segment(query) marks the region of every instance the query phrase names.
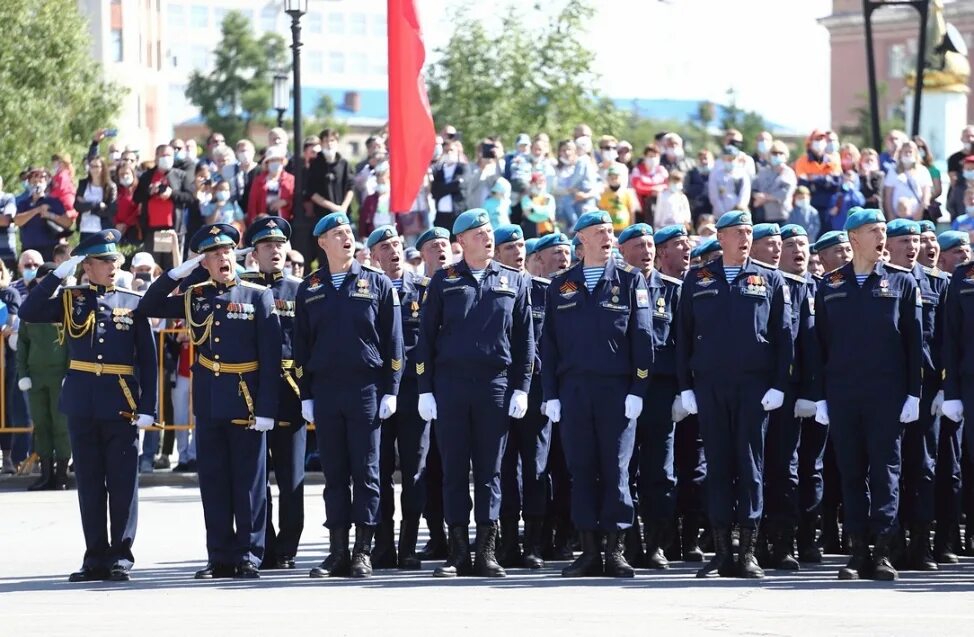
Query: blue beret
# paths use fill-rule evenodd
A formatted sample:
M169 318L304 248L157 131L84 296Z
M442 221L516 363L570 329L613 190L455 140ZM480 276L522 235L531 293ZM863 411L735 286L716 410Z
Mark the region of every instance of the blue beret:
M787 224L781 228L780 233L783 241L785 240L799 236L807 236L807 231L803 226L796 224Z
M885 223L886 219L882 212L877 209L865 209L857 206L850 209L843 229L846 231L854 230L871 223Z
M938 243L942 251L943 250L949 250L964 245L970 245L970 238L968 233L963 231L949 230L942 233L938 236Z
M733 210L725 213L719 217L716 223L716 227L718 230L730 227L742 225L752 225L752 218L750 213L746 211Z
M613 224L610 216L607 212L600 210L595 211L587 212L581 215L576 222L573 229L573 232L578 232L583 229L592 226L602 224Z
M523 232L520 226L512 224L499 225L494 231L494 241L495 245L500 245L509 242L523 239Z
M571 245L573 248L581 245L580 236L576 235L572 238Z
M484 226L489 224L489 216L487 211L482 208L475 208L461 213L456 219L453 225L453 235L458 235L466 231Z
M420 235L417 240L415 246L418 251L426 242L440 238L450 240L450 233L446 228L438 227L433 227Z
M682 236L688 236L688 233L686 229L683 225L670 225L657 230L654 235L654 240L657 245L658 246L674 238Z
M118 230L112 229L106 229L92 235L80 242L71 252L71 256L100 257L105 257L109 256L114 257L120 255L117 244L122 235Z
M526 256L530 256L532 254L536 251L536 247L540 240L540 238L531 238L525 240L525 246Z
M720 245L716 237L709 237L702 242L691 251L691 257L695 258L698 257L702 257L707 254L721 249Z
M391 239L399 236L394 226L390 225L385 225L376 228L367 238L366 246L370 249L377 244L383 241Z
M781 236L781 230L779 224L775 223L762 223L754 226L753 231L753 240L757 240L773 236Z
M195 253L199 254L212 249L224 246L234 247L239 243L240 237L239 231L233 226L229 224L215 224L202 227L193 235L190 241L190 249Z
M291 227L289 223L281 217L273 216L258 218L246 230L243 243L247 246L252 247L262 241L274 241L283 242L288 241L291 235Z
M318 221L313 230L313 236L318 237L332 229L342 225L351 225L350 221L346 213L338 212L333 212L323 217Z
M916 222L920 225L921 234L928 232L936 233L936 226L932 221L925 219Z
M544 236L540 238L535 248L535 251L539 252L545 249L561 245L568 246L577 245L576 243L570 242L567 236L560 232L556 232Z
M844 243L848 243L849 241L848 234L844 231L837 231L833 230L825 233L815 242L814 247L816 252Z
M921 234L921 229L919 224L913 220L902 218L898 218L890 221L887 225L887 236L890 237L917 235Z
M618 238L618 244L621 245L630 239L642 236L649 236L655 240L653 236L654 232L652 227L648 224L644 223L636 223L624 229L620 234Z

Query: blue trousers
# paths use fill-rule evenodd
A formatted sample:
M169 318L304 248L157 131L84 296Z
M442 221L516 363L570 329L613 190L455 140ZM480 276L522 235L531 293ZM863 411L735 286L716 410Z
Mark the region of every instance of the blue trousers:
M936 516L936 470L940 433L940 420L930 414L932 402L938 390L938 379L927 376L921 395L919 418L917 422L906 424L902 441L902 466L900 522L908 527L919 524L932 524Z
M964 429L964 425L940 416L940 434L936 472L936 518L938 526L958 524L960 520L962 488L961 461L961 442Z
M677 391L676 377L666 376L654 376L644 399L643 410L637 422L636 440L638 448L638 477L639 507L645 521L670 521L675 512L676 502L676 479L674 471L674 440L675 428L672 416L672 404Z
M675 425L674 440L674 469L677 483L676 498L676 506L678 514L695 518L702 518L705 507L705 488L707 472L707 463L700 431L699 419L697 415L690 415Z
M550 518L551 522L569 526L571 519L571 503L572 481L567 465L562 432L563 426L560 422L552 424L551 439L546 470L546 483L548 491L548 496L546 504L546 517Z
M801 430L799 447L798 451L799 467L799 503L802 516L817 518L821 513L824 499L825 487L824 471L825 463L825 452L827 444L829 427L819 423L813 418L805 418L800 421Z
M109 568L116 562L129 569L134 562L132 547L136 533L138 514L138 429L125 420L98 420L76 417L68 417L68 430L71 442L81 517L86 546L83 565L89 568Z
M266 556L268 560L276 558L293 558L296 554L304 524L304 500L305 460L307 440L307 428L300 411L300 404L288 399L286 408L279 411L279 419L274 429L267 433L267 520L265 536ZM278 489L278 526L275 530L273 504L269 476L273 469ZM294 397L293 390L289 387L282 387L281 391L291 392L288 398Z
M633 523L634 509L629 482L629 469L635 442L636 423L625 418L624 403L629 387L628 378L616 377L568 376L560 378L560 395L562 410L561 431L566 459L572 482L571 501L571 515L576 528L581 531L611 531L628 529Z
M426 499L423 514L431 528L438 524L442 527L444 519L444 508L443 499L444 495L443 482L443 468L436 434L437 428L436 421L430 423L429 443L424 476L425 484L425 493Z
M390 418L382 422L380 446L380 518L383 523L392 524L395 511L393 475L396 467L397 447L401 474L402 488L400 504L403 519L418 519L426 504L426 461L430 444L430 425L421 419L418 412L418 388L415 378L404 377L399 390L396 413Z
M544 516L547 506L548 489L546 473L551 442L551 423L540 411L542 396L539 379L535 377L538 382L532 382L528 403L528 412L523 419L510 419L508 439L502 462L501 479L502 495L500 516L504 519L520 519L522 512L524 518Z
M198 475L206 529L206 540L208 556L211 563L233 565L245 559L259 566L264 556L267 513L266 464L266 439L264 434L224 420L207 420L197 416L196 438Z
M769 413L769 423L765 438L764 456L765 460L764 475L764 515L771 521L777 524L794 526L798 522L799 508L799 450L802 426L800 420L794 417L794 408L797 396L793 388L788 388L782 407Z

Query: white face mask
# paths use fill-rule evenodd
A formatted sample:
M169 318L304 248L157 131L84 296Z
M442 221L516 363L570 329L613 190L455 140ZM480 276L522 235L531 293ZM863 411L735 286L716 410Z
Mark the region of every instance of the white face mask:
M165 172L169 171L173 165L173 156L162 156L157 159L157 165L159 169Z
M236 156L239 162L243 164L248 164L252 163L254 156L253 151L246 150L237 152Z
M602 152L602 157L604 161L613 162L617 159L618 154L616 150L612 149L608 149L603 151Z
M132 176L127 174L122 177L120 181L122 185L127 187L131 186L134 181L134 180Z
M822 154L825 150L826 144L825 140L818 139L820 140L814 140L811 144L811 150L817 154Z
M328 161L333 161L337 153L335 149L326 147L321 150L323 154Z
M912 155L901 155L901 162L904 166L908 167L912 167L915 162L915 157Z

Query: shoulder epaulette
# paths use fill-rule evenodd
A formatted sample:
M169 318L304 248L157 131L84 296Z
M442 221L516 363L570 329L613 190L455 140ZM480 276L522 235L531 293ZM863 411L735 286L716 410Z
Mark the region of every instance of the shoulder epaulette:
M785 278L801 283L805 283L808 281L804 277L794 274L783 271L779 271L781 275Z
M884 265L884 267L898 271L912 273L911 269L903 267L887 262Z
M132 290L128 288L115 288L115 291L132 295L139 297L142 297L144 293Z
M662 280L678 285L682 285L683 280L658 272L659 276Z
M268 286L257 284L247 280L241 279L240 284L244 287L252 288L253 289L266 290Z
M362 264L362 269L376 273L380 274L384 274L383 270L380 269L370 265Z
M302 278L291 275L285 275L285 280L290 282L297 283L301 283L303 279Z
M628 264L621 264L618 268L628 273L632 273L636 270L635 269L632 265Z
M926 266L922 266L925 273L935 278L942 279L947 279L948 277L947 273L943 271L936 267L932 268Z
M261 276L259 272L251 271L246 271L239 274L240 279L248 279L257 277Z
M521 271L515 268L510 267L499 262L497 262L498 266L509 271L520 273Z
M413 282L417 285L425 287L429 285L431 278L423 275L418 275L418 279Z
M548 285L551 283L551 280L543 277L537 276L532 276L532 280L536 281L543 284Z
M771 264L766 263L753 258L751 258L751 262L760 266L773 270L778 270L778 267Z
M208 286L213 285L212 279L194 284L189 286L186 290L187 291Z

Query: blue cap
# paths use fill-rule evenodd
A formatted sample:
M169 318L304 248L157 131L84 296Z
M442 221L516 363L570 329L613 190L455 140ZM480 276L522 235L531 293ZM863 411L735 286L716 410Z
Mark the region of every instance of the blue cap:
M368 237L366 243L366 247L370 249L377 244L383 241L391 239L399 236L394 226L390 225L384 225L376 228Z
M110 257L114 258L120 255L117 244L122 235L118 230L112 229L107 229L94 234L81 241L71 252L71 256L100 257Z
M494 240L495 246L509 242L523 239L523 231L520 226L512 224L499 225L494 231Z
M561 245L568 246L577 245L577 244L569 240L567 236L560 232L556 232L544 236L540 238L535 248L535 251L539 252L545 249Z
M720 245L716 237L709 237L691 250L691 258L702 257L709 253L721 250Z
M780 234L783 241L799 236L807 236L807 231L803 226L796 224L787 224L780 228Z
M657 230L654 235L654 240L657 246L661 245L666 242L674 238L689 235L684 225L670 225Z
M525 240L525 246L526 256L530 256L532 254L536 251L536 247L540 240L540 238L532 238Z
M871 223L886 223L885 217L881 211L877 209L865 209L857 206L850 209L843 229L846 231L854 230Z
M746 225L752 225L752 218L750 213L746 211L733 210L725 213L719 217L716 223L716 227L718 230L735 226Z
M618 238L618 244L620 245L633 238L644 236L648 236L654 239L655 241L653 228L649 224L643 223L636 223L624 229L620 234Z
M921 233L922 234L927 232L936 233L936 226L932 221L925 219L916 222L920 225Z
M350 221L346 213L340 212L333 212L323 217L318 221L313 230L313 236L318 237L332 229L342 225L351 225Z
M916 235L921 234L921 229L919 224L913 220L902 218L898 218L890 221L887 225L887 237L892 237Z
M284 242L288 241L291 235L291 226L285 219L275 216L267 216L255 220L247 229L244 235L244 243L246 246L253 247L258 243L262 241L271 241Z
M584 213L579 217L574 226L573 232L578 232L583 229L592 226L602 224L613 224L610 216L607 212L600 210L593 211Z
M753 240L757 240L773 236L781 236L781 229L778 223L762 223L754 226L753 229Z
M416 250L420 250L425 243L429 241L442 238L443 239L450 240L450 232L446 228L438 227L433 227L420 235L417 240L415 246Z
M970 238L968 232L953 230L949 230L942 233L938 236L938 243L941 249L945 251L964 245L970 245Z
M190 249L195 253L200 254L206 251L224 246L234 247L239 243L240 237L239 231L233 226L229 224L212 224L200 228L192 237L190 241Z
M572 249L581 245L580 237L576 234L572 239L571 243Z
M840 244L849 242L848 234L844 231L838 231L834 230L825 233L815 242L814 247L816 253L820 251Z
M453 225L453 235L458 235L466 231L484 226L489 224L489 214L484 208L475 208L461 213L456 219Z

